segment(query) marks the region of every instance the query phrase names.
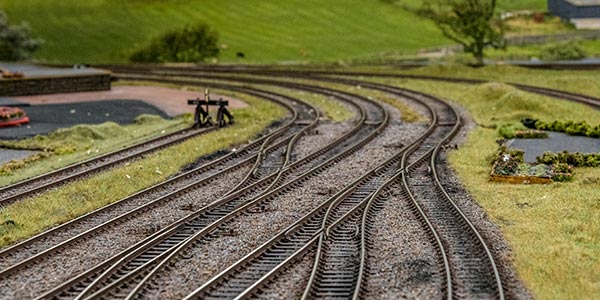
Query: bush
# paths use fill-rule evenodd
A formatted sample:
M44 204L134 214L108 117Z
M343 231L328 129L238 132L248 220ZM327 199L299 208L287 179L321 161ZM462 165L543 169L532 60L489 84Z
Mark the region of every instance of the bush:
M570 135L576 135L585 136L589 137L596 138L600 137L600 125L592 126L586 123L585 121L581 122L575 122L570 120L565 122L558 121L554 121L551 123L547 123L539 120L523 119L521 123L530 128L533 121L535 120L533 128L540 130L545 130L558 132L562 132L566 133Z
M42 43L41 39L35 39L31 37L30 29L27 23L23 23L20 25L9 25L8 22L7 16L4 12L0 10L0 60L9 61L19 61L28 59L34 51L38 50Z
M180 30L176 30L168 32L152 40L146 47L137 50L130 55L130 61L135 62L202 62L207 58L219 56L219 49L217 45L218 38L218 34L206 24L199 24L194 26L187 26Z
M600 167L600 153L592 154L583 154L578 152L574 153L569 153L568 151L564 151L559 153L545 152L542 156L536 157L536 160L541 163L548 164L554 164L563 163L571 165L575 167Z
M579 41L573 40L562 42L559 43L551 44L543 48L540 54L540 58L545 61L575 60L583 59L583 58L587 57L587 54L581 45Z

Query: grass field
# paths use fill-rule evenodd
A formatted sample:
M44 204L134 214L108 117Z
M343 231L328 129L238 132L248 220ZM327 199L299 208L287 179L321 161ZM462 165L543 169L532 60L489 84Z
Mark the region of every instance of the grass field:
M576 168L574 181L566 183L554 183L550 185L516 185L493 183L488 178L491 168L490 159L497 150L496 140L500 138L497 130L488 127L509 123L516 123L523 117L539 118L545 120L561 120L568 119L597 124L600 119L600 112L581 105L526 93L500 83L489 83L476 86L416 80L380 80L387 83L422 91L448 99L466 108L477 124L481 125L469 134L467 144L450 154L450 162L467 188L496 224L500 226L514 252L512 258L520 276L537 299L595 299L600 293L600 286L597 275L600 271L600 218L600 168ZM514 73L504 72L509 75Z
M92 0L88 1L66 0L0 0L0 8L6 11L12 24L24 21L30 22L34 35L45 39L45 44L34 58L51 63L105 63L124 62L132 49L143 44L153 37L165 31L199 21L207 22L219 31L222 51L219 61L249 63L302 62L330 62L377 55L393 51L412 54L419 48L448 44L432 23L419 18L401 5L392 5L390 1L374 0L354 1L332 0L328 1L310 0L266 1L248 0L205 0L201 1L185 0L159 1ZM522 1L506 0L499 3L500 9L542 8L545 1L535 0ZM412 7L419 6L420 0L401 1ZM245 54L245 59L239 59L236 55L239 51Z

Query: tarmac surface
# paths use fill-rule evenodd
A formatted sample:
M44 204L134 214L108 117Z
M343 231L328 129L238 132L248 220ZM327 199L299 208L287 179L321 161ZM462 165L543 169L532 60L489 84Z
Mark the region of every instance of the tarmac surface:
M581 136L573 136L562 133L552 132L548 132L548 138L544 139L512 139L507 142L507 147L511 148L520 149L525 152L524 157L525 162L536 162L536 157L543 155L544 152L549 151L555 153L564 151L586 153L600 153L600 138L592 138Z
M80 124L98 124L111 121L121 124L133 123L136 117L142 114L152 114L159 115L165 118L169 117L163 111L151 105L139 100L108 100L102 101L62 104L33 105L24 108L30 120L30 124L16 127L12 127L0 128L0 139L19 139L34 136L40 134L46 134L57 129L69 127Z

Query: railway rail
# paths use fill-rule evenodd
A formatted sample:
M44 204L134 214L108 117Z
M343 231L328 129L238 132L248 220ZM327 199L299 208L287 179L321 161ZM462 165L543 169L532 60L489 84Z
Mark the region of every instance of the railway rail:
M250 165L265 153L270 153L284 147L298 134L298 127L311 128L319 118L316 108L292 98L274 93L268 93L261 90L231 86L229 88L247 92L257 96L261 96L276 102L287 108L292 114L291 118L282 127L236 151L202 165L154 186L69 222L15 245L0 251L3 269L0 274L7 274L35 262L39 259L83 239L88 238L99 231L121 223L144 212L155 208L163 203L192 190L205 186L222 174ZM49 244L50 239L55 242L57 237L61 239L59 243L39 253L27 251L29 249L44 249L35 246ZM84 229L72 230L77 226L83 225ZM280 138L270 146L271 139ZM6 265L19 260L18 264ZM228 87L223 84L219 87Z
M403 74L380 72L331 71L311 70L290 71L256 67L216 67L160 67L160 72L191 72L202 72L232 74L262 75L280 77L280 76L314 78L319 77L320 80L327 76L377 77L438 81L454 83L473 84L481 84L490 82L486 80L466 78ZM524 91L559 99L583 103L600 110L600 98L583 94L564 91L550 88L508 82L506 83ZM157 71L156 67L151 66L137 66L134 70L149 72ZM115 66L108 65L107 67L116 71L123 70L132 70L131 67Z
M366 127L375 127L372 125L368 125ZM345 140L346 142L350 142L346 139ZM366 126L362 126L364 127ZM331 146L330 148L332 148Z
M455 108L440 99L419 92L357 79L353 76L377 76L437 80L475 84L484 82L476 80L390 74L315 72L284 72L256 69L239 71L223 69L213 74L201 68L169 68L151 70L141 67L115 67L119 78L187 84L207 83L224 85L223 81L241 83L238 89L249 88L244 84L263 84L324 94L355 105L361 114L356 126L333 142L302 158L296 159L291 155L293 147L304 133L315 125L316 119L290 121L291 126L264 137L243 160L250 172L221 197L112 256L42 295L39 299L87 299L138 298L150 295L162 277L168 277L171 269L185 262L189 254L229 234L228 225L256 212L260 213L272 202L295 189L360 149L385 129L390 119L385 109L370 99L333 89L281 80L281 77L296 77L364 87L411 100L425 106L430 115L431 124L421 136L376 167L371 169L305 215L274 235L264 243L228 267L223 269L188 295L185 299L244 299L258 296L286 270L308 255L314 256L311 275L303 291L303 298L364 298L368 293L369 267L370 233L379 208L393 190L412 208L415 219L419 221L433 248L437 250L438 269L442 272L434 277L445 299L482 298L506 299L506 286L485 238L446 191L444 182L438 173L441 147L454 137L460 128L460 117ZM583 95L515 84L516 88L600 107L600 99ZM0 271L0 275L8 275L41 260L43 255L31 257L27 264ZM255 78L219 74L232 72L262 75ZM180 194L171 193L174 200L188 190L182 189ZM239 161L227 168L232 168L243 163ZM274 80L263 76L278 76Z
M137 159L143 156L207 133L217 128L208 128L198 129L188 128L165 135L153 138L149 140L78 163L67 166L63 168L28 179L0 188L0 206L6 206L18 201L63 185L73 181L88 177L99 172L122 165Z
M261 193L255 198L244 196L244 189L222 199L218 204L212 205L193 214L180 222L175 232L165 232L166 239L160 243L171 246L159 250L153 247L157 241L149 241L146 245L139 247L136 254L122 260L120 264L116 264L79 295L85 296L88 292L96 292L89 297L95 298L100 297L123 297L127 290L124 286L135 286L141 277L154 268L162 266L162 264L158 264L157 257L169 262L164 256L177 254L179 249L183 248L201 236L207 236L212 231L218 231L219 227L250 208L259 205L285 191L297 187L304 180L315 175L351 153L361 147L379 133L382 128L387 124L387 113L380 107L368 99L362 99L362 106L372 107L361 109L363 115L355 130L340 138L330 145L304 158L297 161L280 171L277 177L284 178L276 189L277 178L265 189L268 193ZM101 289L92 290L101 281L124 271L121 266L136 259L141 260L142 267L117 279L113 278L104 284ZM351 95L339 92L338 96L352 97ZM184 242L171 252L169 251L180 242ZM137 292L141 284L132 291ZM376 121L372 118L382 118ZM141 285L147 281L142 280ZM185 239L180 238L185 235Z
M460 124L458 115L453 108L446 115L454 115L454 121L437 119L437 115L429 105L433 118L432 126L412 146L403 148L395 156L362 177L266 243L216 276L186 297L186 299L215 299L220 298L243 299L252 297L281 271L289 267L303 255L317 247L314 269L304 294L303 298L359 298L365 265L367 220L372 212L372 203L393 183L403 175L406 169L403 164L399 171L396 166L400 160L404 163L407 156L407 148L417 159L412 162L411 166L421 163L430 155L434 161L440 146L457 133ZM403 90L403 97L415 97ZM498 282L499 294L502 294L502 284ZM356 240L356 235L361 235L360 244ZM423 94L411 92L423 98ZM387 92L394 88L384 87ZM492 278L498 274L492 273ZM448 280L453 280L450 274Z

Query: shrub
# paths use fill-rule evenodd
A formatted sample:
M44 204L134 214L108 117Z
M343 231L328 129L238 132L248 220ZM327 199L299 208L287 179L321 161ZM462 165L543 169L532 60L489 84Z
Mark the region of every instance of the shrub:
M570 120L565 122L557 121L553 121L552 123L548 123L538 120L524 119L520 122L525 126L531 128L531 124L534 124L533 127L539 130L545 130L558 132L562 132L566 133L570 135L577 135L586 136L594 138L600 137L600 125L592 126L588 124L584 121L580 122L575 122Z
M19 25L9 25L8 22L7 16L4 11L0 11L0 60L11 61L17 61L29 59L32 53L39 49L43 41L40 39L31 38L31 31L29 26L26 22Z
M567 150L562 152L558 153L545 152L542 156L535 157L538 162L550 165L550 164L565 163L571 165L575 167L600 167L600 153L592 154L583 154L578 152L574 153L569 153Z
M579 41L573 40L562 42L559 43L551 44L543 48L540 54L540 59L547 61L572 60L577 60L585 58L587 54L581 45Z
M135 62L201 62L210 57L216 57L219 53L219 49L217 45L218 38L218 34L206 24L199 24L194 26L187 26L182 29L168 32L152 40L146 47L134 51L130 56L130 61Z

